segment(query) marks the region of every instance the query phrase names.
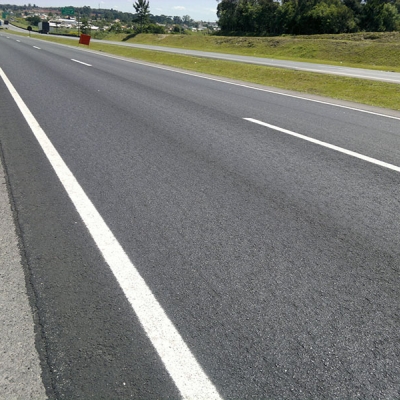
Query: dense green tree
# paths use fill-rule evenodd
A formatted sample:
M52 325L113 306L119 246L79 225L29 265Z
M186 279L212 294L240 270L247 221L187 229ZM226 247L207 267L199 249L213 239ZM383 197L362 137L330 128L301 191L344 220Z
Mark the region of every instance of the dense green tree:
M236 10L239 0L223 0L218 4L217 9L217 15L219 19L218 23L221 30L226 31L232 31L236 30L237 26L236 19Z
M363 7L361 18L361 26L363 30L370 31L382 31L383 29L381 17L381 9L383 6L383 2L379 0L369 0Z
M254 33L256 32L256 5L254 0L241 0L238 4L235 11L236 17L237 30L241 32L245 32Z
M377 32L398 30L400 26L399 13L396 6L396 2L393 2L395 4L388 0L368 0L363 7L361 18L361 28L366 31Z
M134 8L137 14L138 19L140 23L141 31L143 31L143 25L149 22L150 9L149 8L149 1L147 0L137 0L133 5Z
M184 24L185 24L189 26L192 26L193 25L195 21L188 15L184 15L182 18L183 25Z
M91 7L87 6L83 6L80 10L81 14L85 17L90 18L91 14Z
M85 34L89 34L91 29L90 24L90 22L87 16L84 16L81 20L81 32Z
M171 16L161 15L159 16L152 16L150 17L152 21L152 22L166 25L169 24L173 25L173 20Z
M285 1L282 6L278 8L277 13L277 19L278 33L281 34L285 33L288 34L294 34L296 30L298 11L298 5L296 1Z
M354 15L360 15L362 11L362 0L342 0L342 3L347 7L353 11Z
M383 24L385 31L396 31L400 29L400 15L398 10L396 6L388 3L384 5L382 10L381 12L381 16Z
M307 14L308 29L310 33L333 33L352 32L358 29L357 28L353 12L339 0L324 0L317 3Z
M182 25L183 23L183 21L181 17L179 16L174 16L173 19L173 23L177 25Z
M176 34L180 34L183 33L184 29L179 25L174 25L172 29L172 33Z
M120 22L115 22L117 23L112 24L109 30L109 32L117 33L121 33L123 31L122 26Z
M223 32L238 32L262 35L279 34L308 34L354 32L359 30L372 31L391 31L400 29L400 0L266 0L220 0L217 8L218 24Z
M110 10L106 10L104 13L104 19L108 22L110 22L114 20L115 19L114 16L113 12Z
M267 34L271 33L275 34L278 33L278 16L277 12L279 8L279 3L273 0L260 0L256 11L257 25L257 29L258 33L263 34Z
M161 26L156 24L147 24L144 28L144 33L162 34L165 34L165 30L164 27Z
M27 21L31 23L32 25L37 26L38 26L39 22L41 22L41 18L40 17L35 15L36 16L27 17L26 20Z

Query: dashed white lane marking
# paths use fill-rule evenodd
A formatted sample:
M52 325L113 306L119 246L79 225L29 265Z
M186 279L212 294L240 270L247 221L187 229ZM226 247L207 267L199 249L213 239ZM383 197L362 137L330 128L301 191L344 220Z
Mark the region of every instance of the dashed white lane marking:
M254 119L250 118L244 118L244 120L278 131L310 142L342 153L351 156L385 168L390 169L397 172L400 172L400 167L366 156L359 153L355 152L333 145L310 137L276 126Z
M183 75L192 76L198 78L244 88L291 98L307 101L330 106L354 111L377 116L391 119L400 120L399 117L350 106L316 99L299 95L292 94L278 91L280 89L274 90L253 86L252 87L251 83L247 84L230 81L222 78L212 77L193 72L178 70L176 68L158 65L142 61L134 60L109 54L101 53L91 50L73 48L80 51L90 52L99 56L115 59L122 61L140 65L142 65ZM71 47L67 45L60 45L62 46Z
M140 65L144 65L149 67L168 71L184 75L186 75L230 85L277 95L311 102L354 111L377 116L391 119L400 120L400 117L376 112L364 109L336 103L332 102L314 99L309 97L281 92L278 90L274 90L253 86L250 84L244 84L230 81L219 78L202 75L192 72L179 70L175 68L157 65L149 62L145 62L114 55L102 53L97 51L75 48L72 49L79 51L83 51L98 55L98 56L105 57ZM69 45L52 43L56 45L71 48Z
M39 50L42 48L35 46L32 47Z
M86 226L120 285L153 345L157 351L171 377L184 399L221 399L216 389L199 364L137 270L103 219L53 145L37 121L23 101L1 68L0 75L5 83L64 187Z
M81 61L75 59L71 59L71 61L84 65L90 67L92 67L92 65Z

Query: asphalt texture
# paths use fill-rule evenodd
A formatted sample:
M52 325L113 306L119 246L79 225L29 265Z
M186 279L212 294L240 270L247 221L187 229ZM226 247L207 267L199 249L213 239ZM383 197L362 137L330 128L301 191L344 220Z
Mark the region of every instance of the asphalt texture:
M26 290L25 277L18 239L15 228L12 210L8 194L7 185L2 163L0 157L0 311L0 372L0 397L6 399L43 399L47 397L42 383L39 356L35 346L35 328L32 309ZM0 121L0 130L4 130L3 117Z
M163 46L145 45L121 42L117 42L109 41L110 44L122 46L132 47L140 49L157 51L184 55L230 61L248 64L252 64L280 68L334 75L358 78L393 83L400 83L400 73L396 72L388 71L372 70L331 65L306 62L302 62L274 59L264 57L246 56L213 52L209 52L185 49L171 48ZM94 40L100 43L100 40Z
M28 266L29 280L35 295L35 306L39 315L39 327L41 331L36 346L43 349L42 376L48 398L93 398L97 399L124 398L180 398L178 393L141 328L121 290L84 227L61 185L49 166L45 157L12 101L11 97L7 96L11 115L18 116L19 126L14 126L3 133L2 141L5 160L12 154L19 154L18 158L9 164L8 175L12 181L11 188L18 215L18 222ZM6 140L8 133L13 138L12 144Z
M348 67L314 63L283 60L252 56L245 56L215 52L210 52L162 46L147 45L123 42L109 41L91 39L92 42L112 44L118 46L131 47L140 49L157 51L191 56L208 58L250 64L260 65L288 69L326 74L350 77L365 79L391 83L400 83L400 73L398 72ZM12 26L10 26L11 29L26 32L26 30ZM62 37L72 40L79 40L76 38L64 36ZM40 37L41 34L32 32L32 36Z
M223 398L396 398L400 397L399 173L383 168L245 121L251 117L400 166L400 120L209 80L134 63L21 39L20 43L0 35L1 66L109 226ZM7 99L1 108L10 107L20 126L0 132L6 167L40 322L43 377L49 398L180 398L177 391L108 268L21 116L0 82L0 89ZM76 64L73 58L91 65Z

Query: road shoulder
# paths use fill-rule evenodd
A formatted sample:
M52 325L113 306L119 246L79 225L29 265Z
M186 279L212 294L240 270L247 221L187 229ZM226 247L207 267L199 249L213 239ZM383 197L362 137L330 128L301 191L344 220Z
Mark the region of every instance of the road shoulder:
M25 284L25 280L14 222L9 200L4 170L0 158L0 306L1 310L0 317L0 371L0 398L43 399L47 398L41 378L41 371L39 357L35 347L34 323Z

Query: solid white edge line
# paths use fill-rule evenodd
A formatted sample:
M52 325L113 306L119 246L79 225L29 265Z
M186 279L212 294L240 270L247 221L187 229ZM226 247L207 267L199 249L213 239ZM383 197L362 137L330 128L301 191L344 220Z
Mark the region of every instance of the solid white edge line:
M87 66L90 67L93 65L80 61L75 59L71 59L71 61Z
M364 113L397 120L400 120L400 117L393 116L376 112L348 106L310 98L298 95L291 94L263 88L259 88L254 86L228 81L222 79L210 77L189 72L183 71L179 71L176 69L145 62L139 61L102 53L95 51L86 49L74 48L73 49L81 51L89 52L96 55L115 59L140 65L143 65L158 69L195 77L208 80L245 88L283 96L317 103ZM73 48L69 45L59 44L59 45ZM354 77L350 75L349 77Z
M351 156L368 162L400 173L400 167L366 156L359 153L348 150L316 139L282 128L251 118L242 118L245 120L268 128L290 135L307 141L342 153Z
M107 54L92 50L73 47L65 44L61 44L53 42L47 42L55 45L67 47L71 49L91 53L99 56L106 57L149 67L168 71L181 74L231 85L259 91L302 100L349 110L368 114L400 121L400 117L393 116L363 109L334 103L327 101L319 100L297 95L291 94L269 89L256 87L250 84L243 84L193 73L179 70L169 67L161 66L150 63ZM350 75L349 77L354 77Z
M382 78L377 78L373 76L365 75L360 75L343 72L335 70L336 71L328 71L321 69L312 69L308 67L296 66L292 66L276 65L272 63L268 64L262 64L256 61L241 61L240 59L230 58L218 58L219 60L235 62L240 62L253 65L264 66L273 68L286 69L297 71L316 73L327 75L335 75L354 78L357 79L363 79L398 84L398 81L392 79ZM330 67L335 67L328 64L326 65ZM175 54L180 54L179 52ZM206 58L211 58L210 56Z
M216 389L204 372L176 329L127 255L115 237L49 139L19 95L1 68L0 75L18 106L73 203L98 247L132 306L146 333L159 355L170 375L184 399L221 399Z
M168 71L184 75L186 75L208 80L240 87L253 90L264 92L311 102L345 109L382 117L400 121L400 117L393 116L376 112L348 106L310 98L298 95L291 94L269 89L252 86L250 84L243 84L212 77L184 71L180 71L176 69L145 62L138 61L101 53L91 50L76 49L78 50L90 52L99 56L111 58L140 65L148 66L154 68ZM71 47L66 45L64 46Z

